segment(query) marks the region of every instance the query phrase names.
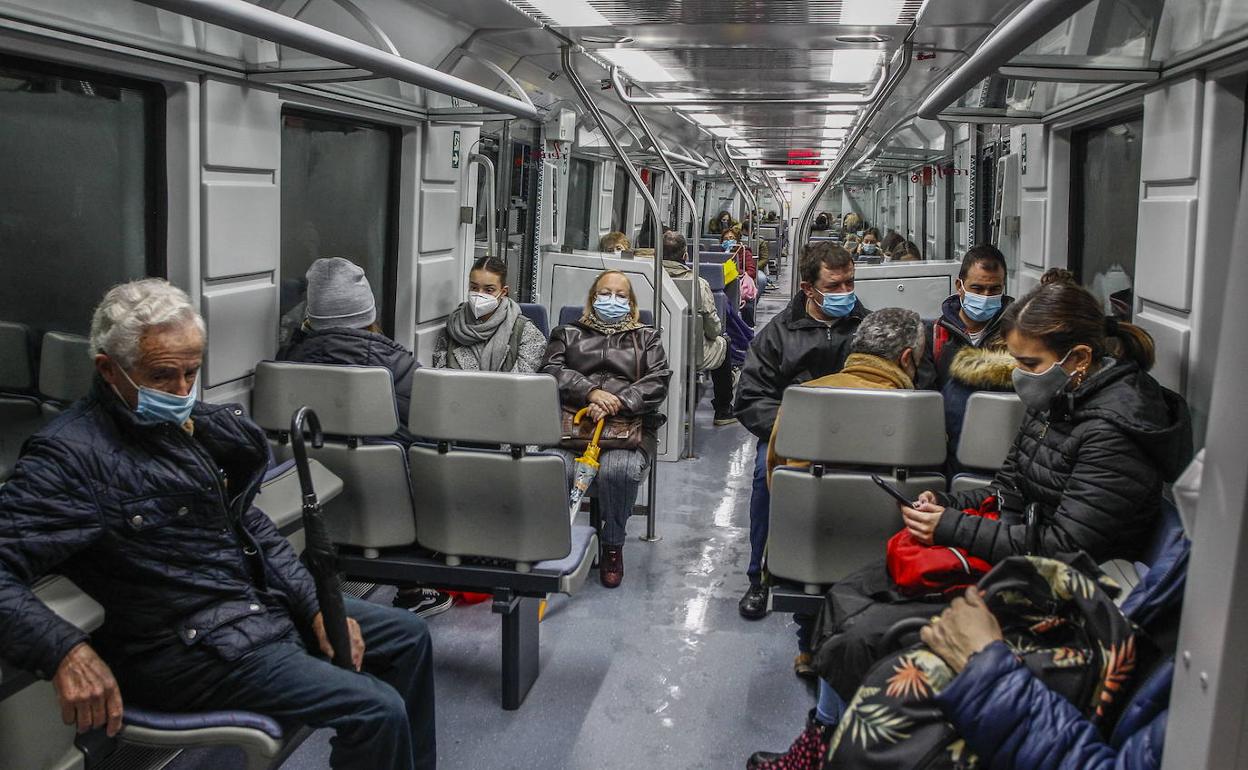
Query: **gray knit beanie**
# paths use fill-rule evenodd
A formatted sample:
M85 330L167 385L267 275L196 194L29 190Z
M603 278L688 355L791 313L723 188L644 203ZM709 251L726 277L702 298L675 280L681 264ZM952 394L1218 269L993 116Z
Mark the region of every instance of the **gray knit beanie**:
M343 257L320 258L311 264L306 274L307 284L307 320L312 329L323 329L337 327L362 328L369 326L376 320L375 300L368 281L362 268Z

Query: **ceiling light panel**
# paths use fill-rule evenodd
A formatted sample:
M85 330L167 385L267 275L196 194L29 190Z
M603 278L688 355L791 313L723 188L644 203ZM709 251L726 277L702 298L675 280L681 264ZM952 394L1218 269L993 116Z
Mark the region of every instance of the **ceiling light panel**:
M677 80L669 71L652 58L647 52L635 49L615 48L613 49L600 49L594 52L600 56L623 69L633 80L640 82L671 82Z
M848 128L854 121L857 115L842 113L834 113L826 116L824 126L829 129Z
M735 138L737 135L736 129L726 126L722 126L718 127L712 127L709 132L718 137L725 138Z
M699 114L690 115L691 118L698 123L705 126L723 126L725 123L722 118L715 114Z
M877 50L838 50L833 53L833 59L828 78L829 82L840 83L851 83L868 82L874 79L883 59L883 53Z
M908 24L914 21L923 3L919 0L842 0L838 22L842 25L867 26L880 26Z
M591 5L587 0L524 0L521 4L542 14L558 26L573 27L608 26L612 23Z

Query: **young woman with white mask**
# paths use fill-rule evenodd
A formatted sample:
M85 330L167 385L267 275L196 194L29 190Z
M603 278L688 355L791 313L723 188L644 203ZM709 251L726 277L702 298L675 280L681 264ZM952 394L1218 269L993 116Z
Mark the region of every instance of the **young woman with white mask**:
M469 273L468 298L448 316L446 328L436 341L433 358L434 367L479 371L534 372L539 368L547 340L541 330L521 313L519 305L510 297L510 290L506 283L506 265L501 259L494 257L481 257L474 262Z

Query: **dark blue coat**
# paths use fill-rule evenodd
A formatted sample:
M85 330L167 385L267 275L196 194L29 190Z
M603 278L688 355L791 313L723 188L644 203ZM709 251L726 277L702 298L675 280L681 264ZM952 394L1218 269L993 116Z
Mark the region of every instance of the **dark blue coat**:
M985 766L1015 770L1038 770L1042 768L1067 768L1083 770L1151 770L1160 767L1173 669L1172 657L1155 668L1136 689L1107 742L1073 704L1048 688L1018 660L1004 643L997 642L972 657L961 673L934 700ZM1176 623L1185 580L1190 542L1177 536L1120 608L1129 619L1156 634L1159 625Z
M47 573L62 573L103 606L107 617L91 642L113 667L137 664L199 645L230 661L299 627L306 631L318 609L313 582L290 545L264 513L252 505L270 457L264 434L236 405L197 404L192 414L193 436L174 424L144 425L98 376L90 394L27 441L12 478L0 491L0 655L14 665L50 678L67 652L87 636L38 601L28 586Z

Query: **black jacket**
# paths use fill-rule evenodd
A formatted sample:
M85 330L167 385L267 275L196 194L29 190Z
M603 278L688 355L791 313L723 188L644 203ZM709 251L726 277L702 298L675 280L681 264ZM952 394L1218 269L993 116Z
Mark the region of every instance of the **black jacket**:
M420 366L410 351L384 335L361 329L339 327L321 330L301 329L295 332L289 344L278 352L277 359L301 363L385 367L392 372L396 403L401 427L408 424L413 371ZM405 431L400 431L400 438L407 438Z
M601 389L616 396L624 403L624 415L640 416L656 412L666 396L672 372L658 332L649 326L609 335L577 322L553 329L540 371L554 376L558 384L561 404L578 409L588 405L588 395L592 390Z
M949 380L950 374L949 370L959 351L967 347L1000 346L1000 319L1006 307L1014 301L1012 297L1004 296L1001 309L986 324L978 345L973 343L960 314L961 304L959 297L956 293L943 300L941 317L931 324L927 337L927 345L924 356L934 368L938 389L942 389Z
M1028 411L1001 470L988 488L938 496L946 507L934 535L936 544L958 546L991 563L1026 552L1026 528L1020 516L1026 504L1039 502L1038 556L1085 551L1098 562L1113 558L1133 558L1150 537L1159 509L1163 482L1175 480L1192 456L1191 428L1186 403L1132 363L1117 363L1105 358L1104 366L1075 391L1057 396L1048 412ZM961 509L978 506L984 497L999 492L1005 497L1005 512L1000 522L962 514Z
M264 434L236 405L195 404L192 436L173 424L144 425L98 376L90 394L27 441L12 478L0 491L0 653L11 664L51 678L64 655L87 636L36 599L29 586L46 573L62 573L104 607L107 619L92 641L111 666L142 665L149 657L200 644L230 661L299 627L306 632L318 609L314 584L290 545L264 513L252 505L270 457Z
M739 380L735 401L735 415L751 433L765 440L770 438L784 392L787 387L839 372L848 356L851 338L868 311L859 301L848 315L829 324L814 319L806 311L806 295L799 292L786 308L776 315L753 340Z

